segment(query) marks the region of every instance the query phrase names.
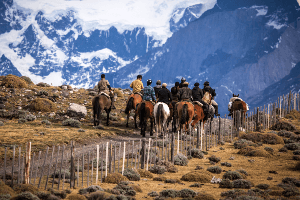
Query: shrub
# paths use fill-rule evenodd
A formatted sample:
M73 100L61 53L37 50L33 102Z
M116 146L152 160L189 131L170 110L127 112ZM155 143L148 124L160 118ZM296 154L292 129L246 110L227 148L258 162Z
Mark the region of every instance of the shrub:
M21 193L16 196L10 199L15 200L39 200L39 198L35 195L30 192L23 192Z
M283 130L279 131L278 134L277 132L278 136L286 137L291 138L289 137L296 135L294 133L289 131Z
M133 186L132 188L132 183L131 183L127 181L122 181L119 183L118 184L115 188L112 189L116 190L120 192L120 194L131 196L135 196L136 194L136 190L135 190Z
M55 104L51 101L47 99L43 98L38 98L36 99L35 99L30 103L29 108L33 111L52 112L55 111L57 108Z
M239 172L242 176L243 175L248 176L248 175L247 171L243 170L244 169L240 169L235 171Z
M195 170L200 170L205 169L201 166L196 166Z
M67 170L62 169L61 172L61 177L62 179L65 173L65 178L68 179L70 179L71 175L69 170L65 169ZM51 175L52 179L53 177L58 178L59 178L59 176L60 170L56 170L58 171L55 171L55 173L52 173Z
M191 198L195 197L197 193L194 191L190 189L183 189L179 191L180 195L180 197L185 198Z
M0 194L0 200L8 200L12 197L11 196L10 194Z
M150 172L146 170L142 169L138 169L138 173L139 173L141 177L146 178L153 178L153 174Z
M155 177L154 176L153 181L164 181L168 178L161 176L157 177Z
M234 188L238 188L247 189L251 188L252 185L250 181L242 179L237 179L239 180L234 180L232 183Z
M221 167L217 166L213 166L208 168L207 167L207 171L211 172L212 173L220 174L222 171Z
M228 179L222 179L222 180L219 184L219 188L233 188L233 183Z
M190 187L198 187L198 188L202 187L203 184L199 183L195 183L189 186Z
M278 151L281 152L288 152L288 149L285 147L280 148Z
M105 177L103 182L108 183L118 184L119 183L122 181L128 181L128 178L119 173L112 173L108 174L106 178Z
M296 131L296 127L292 124L291 123L280 120L281 121L279 121L271 127L270 126L270 130L274 130L278 131L283 130L292 131Z
M290 187L288 188L284 188L284 191L282 193L283 196L288 197L300 195L300 193L298 189L299 188L294 187Z
M87 199L90 200L100 200L104 199L102 200L106 199L105 200L109 198L111 195L108 193L101 191L96 191L98 192L91 193L88 197Z
M258 150L253 150L248 152L248 153L245 154L245 156L262 157L270 157L270 154L264 150L256 149Z
M44 96L42 95L47 96L49 95L47 91L43 90L42 90L38 92L37 92L36 96Z
M287 184L298 187L300 187L300 180L298 180L295 178L290 177L286 177L282 179L282 183Z
M270 147L266 147L263 149L272 154L274 153L274 149Z
M285 116L285 118L294 120L298 119L299 121L300 117L300 112L298 111L293 109L290 113Z
M221 162L221 166L231 167L232 166L231 163L225 162L223 162L222 164Z
M4 126L4 124L1 120L0 122L0 126Z
M265 200L262 198L257 196L243 195L238 197L237 196L236 200Z
M284 142L282 138L277 135L273 133L268 133L264 134L258 133L247 133L249 134L244 134L240 137L243 139L249 140L256 143L261 142L265 144L284 144Z
M11 196L14 196L15 194L14 190L12 188L5 184L1 181L0 182L0 195L5 195L7 194Z
M284 147L285 147L289 150L300 150L300 143L291 143L289 144L285 144Z
M131 181L139 181L140 179L140 175L137 171L133 169L128 169L128 168L124 170L123 175L129 179Z
M176 183L180 183L180 180L176 179L167 179L163 182L167 183L171 183L175 184Z
M232 180L242 179L243 178L241 174L239 172L235 171L228 171L223 175L223 179L227 179Z
M172 163L168 161L160 160L161 161L157 162L157 165L164 166L165 166L167 171L173 173L179 172L178 171L178 170Z
M41 122L42 124L51 125L51 122L47 120L42 120Z
M79 128L81 125L81 124L78 120L72 119L67 119L63 121L62 124L64 126L68 126L75 127Z
M36 86L43 87L50 87L50 85L46 83L41 82L37 84L36 85Z
M37 192L36 195L37 197L43 200L44 200L48 199L51 194L50 193L42 192Z
M5 77L2 81L1 87L2 86L4 86L8 88L28 88L28 86L25 80L17 76L9 74L10 75L5 76Z
M151 197L155 197L160 195L155 191L153 191L147 194L147 195Z
M293 157L293 160L300 160L300 155L293 155L292 159Z
M114 93L117 94L117 97L123 98L124 96L122 92L118 89L114 89Z
M18 123L22 124L20 123L26 123L28 121L24 118L20 118L18 121Z
M55 196L63 199L66 198L67 195L65 191L57 191L52 189L50 190L51 194L53 194ZM55 199L60 200L56 198L55 198L52 200L57 200Z
M188 160L187 157L180 153L178 154L174 157L174 163L175 165L186 166L188 164Z
M193 198L196 200L217 200L211 195L206 193L200 192L197 194L198 195Z
M29 114L25 116L25 119L28 121L32 121L36 120L36 116L31 114Z
M245 147L251 145L249 144L253 144L253 142L245 139L241 139L235 142L234 143L234 147L237 149L241 149Z
M19 78L22 78L26 83L32 85L30 84L34 84L30 78L26 76L22 76Z
M98 191L104 191L100 186L96 185L91 185L93 186L90 186L86 188L81 189L79 190L79 194L83 195L82 194L92 193Z
M230 190L223 192L221 192L221 197L225 197L235 199L239 196L244 195L247 193L243 190L239 189L233 189L235 190Z
M180 197L180 192L172 189L168 189L164 190L159 193L160 195L160 196L168 198L169 196L169 198L173 198Z
M167 170L165 166L155 165L157 166L154 166L150 167L149 171L152 173L157 174L162 174L166 172Z
M203 173L197 172L190 172L182 176L181 180L183 181L194 182L206 183L210 183L210 181L212 178L212 177L209 173L201 172Z
M40 190L36 187L30 184L18 184L13 186L13 190L18 194L24 192L29 192L34 194Z
M217 163L222 159L218 157L217 157L214 155L210 156L212 157L208 157L209 160L214 162Z
M270 186L267 184L259 184L255 186L257 187L257 188L265 190L269 188Z
M188 155L192 156L193 158L197 158L202 159L204 156L203 152L199 149L191 149L191 153L190 151L188 151Z

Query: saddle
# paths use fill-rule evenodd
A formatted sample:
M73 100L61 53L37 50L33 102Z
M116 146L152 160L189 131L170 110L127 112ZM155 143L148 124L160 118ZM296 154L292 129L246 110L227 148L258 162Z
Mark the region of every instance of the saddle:
M138 93L134 93L134 94L138 94L139 95L143 98L143 94L139 92Z
M99 95L104 95L108 98L110 99L111 97L107 94L104 92L100 92Z
M194 106L196 104L197 104L202 107L203 107L203 104L201 102L197 101L193 101Z

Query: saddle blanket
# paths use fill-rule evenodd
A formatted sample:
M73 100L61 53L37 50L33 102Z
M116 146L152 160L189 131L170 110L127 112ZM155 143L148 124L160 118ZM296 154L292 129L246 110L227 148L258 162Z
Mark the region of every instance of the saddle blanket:
M141 96L142 97L144 96L139 92L137 93L133 93L136 94L137 94Z
M110 98L110 96L104 92L100 92L99 95L104 95L109 98Z
M194 101L193 104L197 104L202 107L203 107L203 104L202 103L198 101Z

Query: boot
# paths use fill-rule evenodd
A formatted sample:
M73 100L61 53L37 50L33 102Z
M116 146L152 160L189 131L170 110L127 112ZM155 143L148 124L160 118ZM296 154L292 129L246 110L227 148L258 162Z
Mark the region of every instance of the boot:
M214 106L215 108L215 116L220 116L220 114L218 112L218 106Z

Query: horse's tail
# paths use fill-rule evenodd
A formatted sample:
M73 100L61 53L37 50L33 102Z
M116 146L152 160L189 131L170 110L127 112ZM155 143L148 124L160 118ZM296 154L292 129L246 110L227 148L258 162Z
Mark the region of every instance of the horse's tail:
M156 116L156 120L159 131L160 133L161 131L161 126L164 119L163 106L163 104L159 104L157 109Z
M141 104L140 111L140 115L139 116L141 125L144 121L144 120L146 112L145 106L145 102L143 102Z
M133 106L133 102L134 98L132 97L131 97L128 102L125 110L125 114L129 114L129 112L132 108Z
M186 104L184 104L182 110L182 114L180 120L180 124L184 124L189 120L188 109L188 105Z
M96 96L94 100L93 110L94 112L94 117L95 115L100 116L100 107L99 100L99 96Z

